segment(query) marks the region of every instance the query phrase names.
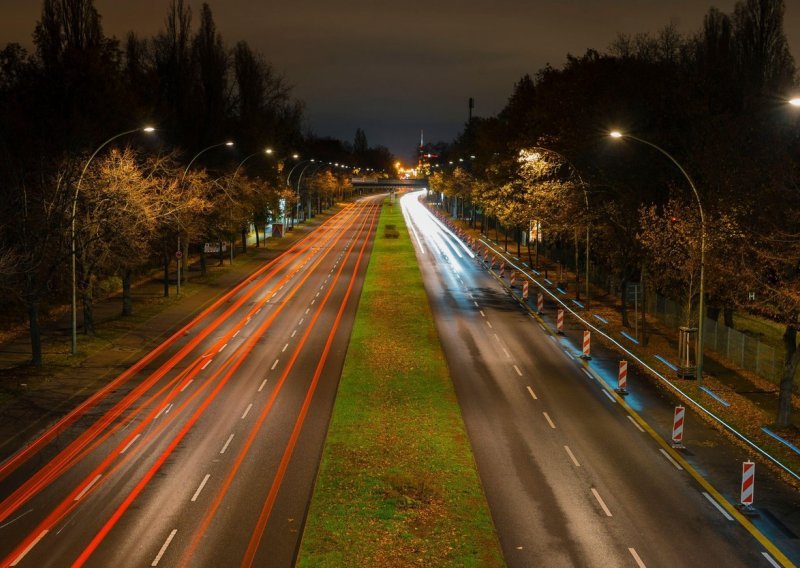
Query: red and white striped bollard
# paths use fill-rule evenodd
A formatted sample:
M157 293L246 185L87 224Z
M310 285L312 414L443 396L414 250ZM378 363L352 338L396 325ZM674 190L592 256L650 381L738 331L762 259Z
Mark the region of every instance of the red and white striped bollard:
M618 387L614 390L619 394L623 396L629 394L627 390L627 360L619 360Z
M683 449L684 447L682 443L685 417L685 408L682 406L676 406L674 412L674 416L672 434L672 448Z
M502 278L503 278L505 269L505 262L503 261L501 261L499 269L499 277Z
M591 360L590 350L591 338L591 332L588 330L584 330L583 337L582 353L579 357L586 360Z
M510 280L510 287L512 287L512 289L515 285L516 277L516 270L512 270Z
M540 292L537 296L537 313L539 314L543 314L544 300L543 296Z
M556 330L558 335L564 335L563 329L564 319L564 309L558 309L557 315L556 326Z
M524 301L527 301L529 292L529 283L527 279L523 281L522 290L522 297Z
M755 464L751 461L742 462L742 476L740 502L740 509L751 514L754 512L753 506L754 498L755 472Z

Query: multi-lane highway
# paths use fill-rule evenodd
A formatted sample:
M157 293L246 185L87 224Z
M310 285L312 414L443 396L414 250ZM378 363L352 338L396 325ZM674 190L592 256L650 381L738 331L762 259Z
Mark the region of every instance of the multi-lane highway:
M787 561L762 530L741 522L722 505L713 484L701 486L696 470L691 475L657 439L662 423L650 429L648 413L634 417L596 376L593 368L574 357L574 346L548 332L514 301L473 255L467 246L418 201L421 191L402 198L435 318L498 534L508 566L775 566ZM730 449L732 479L735 484L737 460ZM656 392L651 397L662 407L670 406ZM708 446L724 447L718 435ZM796 540L791 554L798 558Z
M20 452L0 465L0 556L3 566L291 566L294 560L358 300L379 211L378 200L369 198L347 207L232 290L164 344Z

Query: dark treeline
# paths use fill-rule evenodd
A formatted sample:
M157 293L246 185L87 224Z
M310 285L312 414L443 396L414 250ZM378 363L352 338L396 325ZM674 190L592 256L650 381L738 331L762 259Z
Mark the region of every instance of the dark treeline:
M111 281L122 282L124 314L131 313L130 284L136 274L163 265L165 295L169 294L170 264L181 249L184 278L190 253L199 254L201 273L207 269L203 243L233 244L255 226L258 245L270 222L303 220L349 194L349 171L333 162L378 170L390 167L393 158L384 148L370 149L362 135L358 151L350 143L318 138L304 130L304 106L293 97L290 82L244 40L231 46L221 38L208 3L195 15L183 0L171 1L160 32L146 39L131 32L123 41L105 35L93 0L44 0L30 53L17 44L7 44L0 52L0 265L0 317L9 322L25 318L29 321L33 364L42 364L39 317L71 302L73 242L78 291L83 311L83 332L93 333L92 301L99 288ZM149 133L142 129L150 124L157 129Z
M528 241L529 230L541 227L542 246L564 263L582 265L586 237L590 234L590 266L593 279L623 293L623 322L628 323L624 291L627 282L639 282L686 305L686 321L697 318L701 225L697 200L681 170L657 149L632 137L657 145L673 157L695 182L705 215L707 316L717 318L721 313L729 324L733 308L768 317L784 326L785 362L778 423L788 425L792 387L800 357L797 345L800 306L800 109L787 103L797 87L795 66L783 30L783 0L740 0L730 15L711 8L697 33L684 37L669 25L656 34L621 36L604 52L590 50L580 57L570 56L561 70L548 66L517 81L506 105L497 116L472 119L433 170L431 187L442 192L451 213L470 219L487 231L502 230L517 247ZM628 135L615 139L608 135L613 129Z

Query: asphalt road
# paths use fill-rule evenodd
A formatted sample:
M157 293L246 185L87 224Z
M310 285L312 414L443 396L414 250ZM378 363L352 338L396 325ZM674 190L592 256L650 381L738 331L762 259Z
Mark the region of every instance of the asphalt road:
M112 389L90 407L81 408L0 466L0 555L3 566L292 566L313 485L377 222L379 200L371 197L345 209L237 287L114 384Z
M719 435L688 416L694 437L686 458L715 484L714 467L727 459L732 473L720 489L703 486L656 440L672 427L667 416L672 410L672 402L635 376L630 379L638 391L630 403L644 421L639 423L597 378L620 357L593 345L593 360L588 364L577 358L577 329L571 338L556 338L514 300L466 246L416 201L420 192L403 197L402 204L412 227L417 255L492 515L508 566L774 566L781 553L770 549L774 542L795 562L800 558L796 537L786 525L771 526L766 520L748 530L721 506L715 495L732 503L741 453ZM770 478L761 485L770 489L773 506L790 516L800 510L796 493ZM754 538L754 532L768 540L766 545Z

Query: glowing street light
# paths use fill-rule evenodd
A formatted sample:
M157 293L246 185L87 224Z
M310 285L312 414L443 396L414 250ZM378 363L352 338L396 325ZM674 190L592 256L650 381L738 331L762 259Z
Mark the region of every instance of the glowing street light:
M71 324L71 352L74 356L77 352L77 296L76 273L76 213L77 201L83 178L91 162L102 149L108 144L114 140L123 136L139 132L151 133L155 131L155 127L148 125L144 127L128 130L117 134L108 139L99 146L94 152L84 166L76 186L75 192L72 204L71 223L71 261L72 283L72 304L71 309L72 313Z
M791 99L787 102L791 105L796 107L800 107L800 97L796 97Z
M703 361L704 329L704 277L706 238L705 216L700 197L695 185L689 175L676 159L665 150L655 144L637 137L628 134L624 134L619 131L613 131L608 134L613 138L619 139L624 138L629 138L638 142L642 143L655 149L668 158L681 172L689 184L695 197L699 211L701 224L700 245L700 270L699 283L698 328L698 333L696 350L697 362L697 381L702 384ZM800 106L800 99L793 99L798 101L797 105Z

